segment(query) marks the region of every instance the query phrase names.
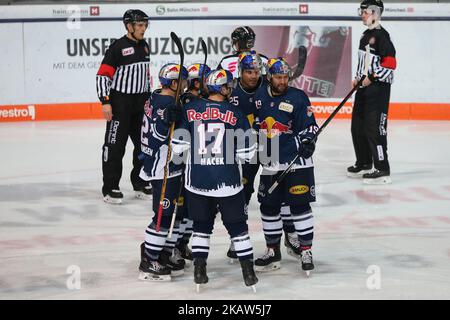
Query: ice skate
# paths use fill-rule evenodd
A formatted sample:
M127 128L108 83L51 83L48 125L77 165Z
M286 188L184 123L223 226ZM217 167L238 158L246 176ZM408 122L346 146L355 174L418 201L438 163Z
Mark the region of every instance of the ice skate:
M160 253L158 261L161 265L166 266L170 271L171 269L171 276L177 277L183 275L184 273L185 262L184 259L178 260L171 254L173 253L163 250Z
M173 250L172 255L173 260L174 260L180 263L184 263L184 266L185 268L190 267L192 261L184 259L181 252L180 251L176 246Z
M363 175L363 183L366 184L374 184L378 185L389 184L391 183L390 172L388 171L382 171L375 169L373 172L369 173Z
M303 269L306 273L307 277L311 276L310 275L310 273L314 268L312 253L311 249L306 249L308 250L302 250L301 253L301 261L302 271Z
M244 282L246 286L251 286L253 291L256 293L256 289L255 285L258 281L258 279L255 273L254 269L254 265L252 260L243 260L245 261L240 261Z
M192 254L192 252L187 244L181 244L177 245L174 251L174 254L179 254L181 258L185 260L185 266L188 267L192 264L193 259Z
M143 242L141 245L141 262L139 266L139 274L138 279L146 281L171 281L171 271L167 267L163 266L157 261L150 261L147 257L145 253L145 245Z
M196 285L196 292L199 293L200 289L200 284L205 284L209 281L206 270L206 259L204 258L196 258L194 261L194 281Z
M358 166L360 165L354 165L347 168L347 176L353 178L360 178L365 174L370 173L372 170L372 164L368 164L364 165Z
M123 195L121 191L119 190L112 190L103 195L103 198L104 202L111 204L121 204L122 202Z
M237 261L238 257L235 251L234 245L232 241L227 252L227 257L229 258L229 262L230 264L234 264Z
M135 196L137 199L146 200L151 200L152 198L152 187L150 186L146 186L141 189L137 190L135 190Z
M291 233L287 233L285 232L284 244L286 248L287 253L291 256L297 259L301 259L300 252L301 252L300 247L300 242L299 242L297 234L295 232Z
M266 272L273 271L279 269L280 269L281 265L280 260L281 262L281 256L280 247L278 246L276 247L270 247L266 249L266 253L262 256L259 258L255 260L255 270L258 272Z

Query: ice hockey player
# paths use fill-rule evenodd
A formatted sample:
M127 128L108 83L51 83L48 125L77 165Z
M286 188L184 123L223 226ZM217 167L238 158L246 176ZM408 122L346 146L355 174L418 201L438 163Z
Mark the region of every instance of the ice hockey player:
M283 58L269 59L267 72L268 70L269 86L258 89L255 95L255 104L258 109L258 115L260 120L259 143L266 141L266 147L270 149L276 143L275 139L278 139L279 150L270 155L270 160L263 164L263 171L261 175L258 195L267 249L263 256L255 260L255 269L262 272L279 269L281 258L280 245L282 225L280 217L280 210L283 203L289 205L300 245L301 265L308 275L314 268L311 249L313 237L313 216L310 203L315 201L315 191L314 172L312 156L315 149L315 142L311 140L318 129L308 96L301 90L288 85L291 69ZM290 171L275 190L269 195L268 190L273 183L295 158L298 153L300 156Z
M181 100L182 100L183 105L189 103L193 99L203 97L207 97L206 91L201 81L205 81L207 76L211 70L209 66L201 63L191 64L187 69L188 71L188 86L186 92L182 96Z
M232 32L231 36L234 53L230 55L225 56L220 62L217 68L222 69L228 70L232 73L234 78L239 78L238 62L240 53L244 52L249 51L253 48L255 44L256 36L255 32L248 26L242 26L237 28ZM259 54L263 66L261 71L264 76L265 73L265 67L267 63L268 59L265 55Z
M203 83L207 76L211 70L207 65L200 63L195 63L187 67L188 73L188 86L186 92L181 95L182 106L195 99L207 96ZM187 266L192 260L192 252L188 245L192 234L192 225L193 221L188 218L187 210L185 206L183 219L180 224L177 242L175 247L174 254L177 260L184 259Z
M141 147L142 151L143 167L140 174L141 178L152 183L153 191L153 210L155 214L146 230L145 241L141 246L141 262L139 268L140 272L139 279L152 281L171 280L171 276L181 275L184 271L184 261L177 261L169 250L165 250L168 246L166 242L171 221L174 205L178 199L182 169L182 164L169 163L168 177L166 186L160 230L156 231L157 217L164 175L164 167L166 163L168 148L168 136L170 124L181 119L181 107L175 105L175 96L178 85L182 86L182 92L187 84L188 73L185 67L172 63L163 66L158 74L162 89L154 91L144 109L144 115L142 127ZM177 215L182 216L184 205L180 202ZM182 82L178 84L178 78L180 71L182 75ZM175 225L173 232L176 236L179 227Z
M254 96L257 89L263 86L267 86L267 82L261 74L262 67L262 61L258 53L254 51L240 53L238 63L239 77L230 97L230 102L241 109L248 119L251 127L259 128L259 119L255 117L256 113L256 109L254 101ZM283 230L285 234L284 243L287 249L288 254L296 258L300 258L300 246L290 212L289 207L283 205L281 209L281 217L283 225ZM243 178L244 192L246 200L248 206L254 190L254 181L259 168L259 164L256 156L248 163L243 164ZM232 243L226 255L232 264L237 258L237 256Z
M189 216L193 221L192 249L194 260L194 281L197 285L197 291L200 285L208 282L206 268L210 245L210 240L218 207L223 222L235 246L241 266L245 285L254 287L258 280L254 272L253 251L248 232L247 215L242 183L241 167L240 161L251 159L256 148L256 143L251 143L248 121L238 108L230 104L228 100L232 89L233 77L231 72L222 69L211 71L206 80L206 84L209 95L208 99L200 98L185 105L183 111L183 119L174 136L173 142L174 152L179 153L188 148L189 152L185 173L185 185ZM180 139L188 133L189 139Z

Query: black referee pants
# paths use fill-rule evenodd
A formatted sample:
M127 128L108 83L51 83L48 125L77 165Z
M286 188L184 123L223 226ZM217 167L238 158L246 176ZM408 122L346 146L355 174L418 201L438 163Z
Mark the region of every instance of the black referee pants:
M387 122L391 85L385 83L375 82L367 87L358 89L355 98L352 115L351 130L356 159L356 165L359 166L373 163L375 168L381 171L390 171L387 152Z
M128 136L130 137L134 146L133 155L133 168L130 176L132 185L134 190L142 189L144 185L148 184L138 177L142 164L138 157L141 151L141 129L145 102L148 97L148 93L140 94L126 94L111 90L110 95L110 103L112 107L112 120L107 122L103 148L103 157L102 161L103 181L102 193L105 194L114 189L119 189L119 184L122 174L123 167L122 162L125 152Z

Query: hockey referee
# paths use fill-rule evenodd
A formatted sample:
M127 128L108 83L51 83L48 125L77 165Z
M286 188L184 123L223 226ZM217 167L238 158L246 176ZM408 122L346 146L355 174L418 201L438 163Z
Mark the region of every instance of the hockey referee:
M367 77L363 80L361 88L358 88L355 98L352 115L351 130L356 159L356 164L346 169L349 177L362 177L365 184L383 184L390 183L390 169L387 152L387 121L391 87L397 63L395 58L396 52L388 33L380 24L380 19L384 9L384 5L381 0L365 0L361 2L359 12L364 25L368 28L363 34L359 44L357 73L353 83L354 87L364 73L365 50L366 46L370 45L370 62Z
M115 41L106 52L96 77L97 93L102 105L103 116L107 121L103 147L103 158L102 162L103 180L102 192L104 201L108 203L117 204L122 203L123 195L120 190L119 185L122 174L122 161L129 135L134 145L133 158L133 168L131 172L131 182L136 193L136 198L147 199L151 193L151 187L138 177L142 165L138 157L140 153L140 135L145 103L149 96L150 86L149 46L144 39L144 34L148 26L148 16L140 10L127 10L123 17L123 22L127 31L126 35Z

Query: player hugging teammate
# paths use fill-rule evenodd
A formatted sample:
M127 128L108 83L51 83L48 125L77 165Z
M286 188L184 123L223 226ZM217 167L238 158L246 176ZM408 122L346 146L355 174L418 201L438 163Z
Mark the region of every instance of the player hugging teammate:
M233 79L232 72L220 68L211 71L207 65L198 63L185 68L172 62L160 68L159 77L162 88L153 92L145 107L142 131L142 159L144 164L140 177L151 182L153 189L153 218L146 230L145 241L141 246L140 280L163 281L184 273L186 262L192 260L194 265L194 280L198 288L209 281L206 268L210 247L210 240L216 216L220 215L232 243L227 256L239 260L245 285L253 287L258 281L255 271L271 271L279 268L281 258L280 245L283 229L285 233L285 244L289 253L299 259L302 269L308 272L314 268L311 251L313 236L313 218L310 202L315 201L315 187L312 156L315 149L315 134L318 128L306 93L288 85L292 73L288 64L281 58L263 60L257 52L249 50L254 46L254 32L248 27L240 27L233 32L234 47L239 51L226 59L236 59L238 79ZM247 206L254 191L254 181L261 164L262 166L258 196L267 249L266 253L254 261L247 221ZM292 169L273 192L268 191L272 184L295 159ZM272 150L265 162L256 157L258 145L264 145L263 151ZM187 247L192 233L192 251ZM171 128L174 123L176 130L171 139ZM158 208L162 204L162 215L158 217ZM175 223L171 227L171 215L175 216ZM178 98L179 93L187 86L187 90Z

